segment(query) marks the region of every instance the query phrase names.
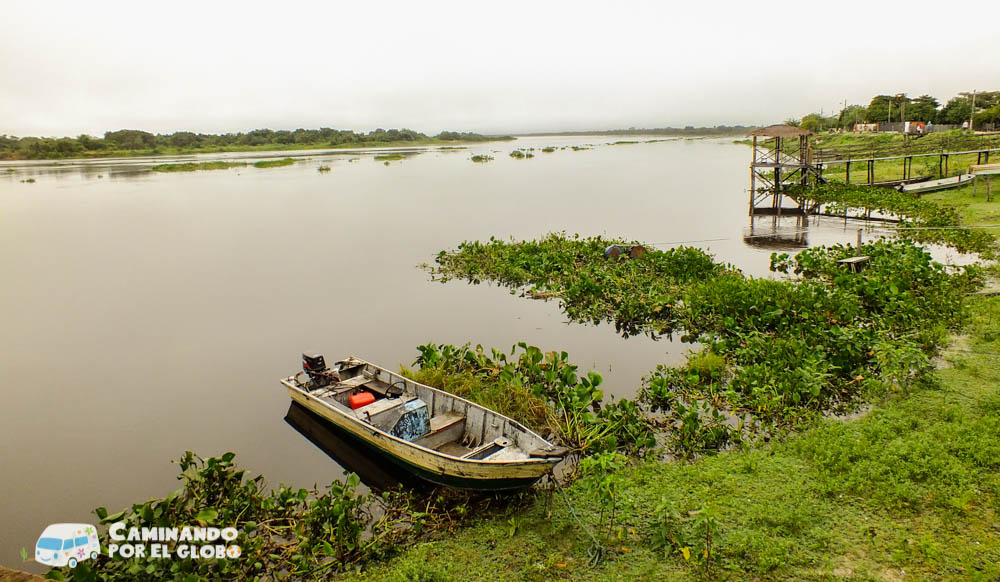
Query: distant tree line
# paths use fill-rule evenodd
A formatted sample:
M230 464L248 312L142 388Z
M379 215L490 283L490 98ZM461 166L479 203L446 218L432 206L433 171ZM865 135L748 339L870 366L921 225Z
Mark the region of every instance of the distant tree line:
M106 132L102 138L86 135L59 138L0 136L0 158L13 159L40 159L94 156L118 152L133 153L166 153L176 151L214 151L269 146L277 148L295 146L331 146L356 145L360 146L396 142L418 142L432 139L425 134L409 129L377 129L366 133L327 128L301 129L290 130L258 129L244 133L208 134L183 131L167 134L155 134L140 130L126 129ZM494 138L473 133L445 131L433 138L439 140L486 141Z
M720 125L712 127L701 127L687 126L682 128L672 127L650 128L640 128L632 127L625 129L580 131L550 132L527 134L523 135L563 135L567 136L578 135L645 135L668 136L723 136L744 135L757 127L737 125L733 126Z
M819 113L811 113L798 120L789 120L785 122L800 126L811 131L819 131L838 128L851 129L855 123L867 123L917 121L929 123L961 125L972 117L974 126L1000 123L1000 91L985 92L963 92L950 99L942 106L935 97L927 95L911 98L904 93L892 95L878 95L872 98L867 107L860 105L848 105L835 116L825 116ZM973 99L975 103L975 114L972 115Z

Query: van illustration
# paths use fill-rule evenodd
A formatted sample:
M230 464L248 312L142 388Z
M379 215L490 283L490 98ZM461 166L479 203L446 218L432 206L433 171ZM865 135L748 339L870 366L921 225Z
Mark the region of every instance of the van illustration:
M81 561L88 559L96 559L100 552L100 546L96 528L88 524L59 523L50 525L43 531L36 544L35 561L52 567L67 566L74 568Z

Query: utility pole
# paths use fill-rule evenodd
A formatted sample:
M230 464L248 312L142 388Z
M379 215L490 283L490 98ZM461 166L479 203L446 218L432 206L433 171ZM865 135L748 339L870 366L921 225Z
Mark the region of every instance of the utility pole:
M974 128L973 123L974 123L975 103L976 90L973 90L971 98L971 103L969 123L969 129L974 132Z

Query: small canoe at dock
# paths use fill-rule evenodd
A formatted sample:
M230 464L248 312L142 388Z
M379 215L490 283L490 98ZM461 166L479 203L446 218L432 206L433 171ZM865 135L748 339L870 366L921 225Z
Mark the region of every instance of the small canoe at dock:
M902 185L899 189L904 192L920 193L924 193L953 188L963 185L972 180L972 176L968 174L962 174L962 175Z
M565 448L555 446L516 421L484 407L444 391L421 384L368 362L352 357L327 367L322 355L308 353L303 355L303 372L281 380L292 399L348 434L358 446L376 452L384 459L429 482L454 488L474 490L500 490L526 488L549 472L568 453Z

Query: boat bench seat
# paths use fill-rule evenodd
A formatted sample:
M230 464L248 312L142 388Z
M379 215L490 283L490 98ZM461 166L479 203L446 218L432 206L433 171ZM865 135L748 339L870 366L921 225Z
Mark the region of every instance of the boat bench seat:
M429 419L430 423L430 429L428 433L413 441L414 443L427 448L435 449L447 443L456 441L464 435L465 429L465 416L454 412L448 412L433 416Z

